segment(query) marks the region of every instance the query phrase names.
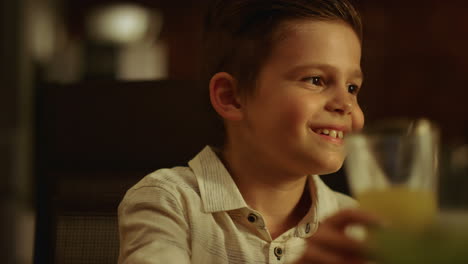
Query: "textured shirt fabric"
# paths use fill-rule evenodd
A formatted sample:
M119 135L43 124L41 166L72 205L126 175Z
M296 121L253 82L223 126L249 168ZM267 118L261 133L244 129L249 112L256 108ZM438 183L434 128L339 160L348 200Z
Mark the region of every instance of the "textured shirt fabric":
M167 264L198 263L202 264L219 263L243 264L248 263L292 263L301 256L306 245L306 238L312 236L322 220L343 208L356 206L356 202L350 197L333 191L326 186L318 176L308 176L309 188L316 188L309 193L315 193L313 204L306 215L296 226L274 239L271 238L261 214L247 205L235 183L213 149L207 146L190 162L188 167L176 167L169 169L161 169L146 176L127 192L119 207L118 214L119 219L120 247L119 263L132 264L160 263Z

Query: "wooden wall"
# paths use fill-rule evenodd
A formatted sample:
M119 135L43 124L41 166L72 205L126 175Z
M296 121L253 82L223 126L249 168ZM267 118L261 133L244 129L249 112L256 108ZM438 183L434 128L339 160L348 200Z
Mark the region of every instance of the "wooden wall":
M466 14L468 3L460 0L447 1L429 0L425 1L383 0L379 1L369 0L355 0L363 17L364 25L363 59L362 65L365 76L365 82L360 97L360 102L366 114L368 123L387 117L429 117L441 125L443 133L451 138L467 139L468 127L468 112L467 108L468 86L468 18ZM170 50L170 78L196 78L201 60L200 54L201 12L203 5L190 5L186 8L178 3L173 6L165 6L166 22L163 38L168 41Z
M390 116L428 117L436 121L441 125L443 134L449 138L459 137L466 140L468 129L468 109L466 108L468 75L468 16L466 16L466 4L462 1L434 1L362 1L362 11L366 27L365 34L363 60L363 66L366 76L365 87L361 96L361 102L370 121Z

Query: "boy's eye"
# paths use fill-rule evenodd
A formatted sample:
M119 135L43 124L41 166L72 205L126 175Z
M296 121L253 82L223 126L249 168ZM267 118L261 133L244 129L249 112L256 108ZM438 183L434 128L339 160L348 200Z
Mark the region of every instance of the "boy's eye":
M314 85L321 85L322 83L322 79L320 77L316 76L312 77L311 76L311 80Z
M302 79L305 81L312 83L314 85L319 86L323 86L324 84L323 79L319 76L311 76L313 77L309 77Z
M359 87L357 85L351 84L349 85L348 86L348 92L352 94L357 94L358 90L359 92Z

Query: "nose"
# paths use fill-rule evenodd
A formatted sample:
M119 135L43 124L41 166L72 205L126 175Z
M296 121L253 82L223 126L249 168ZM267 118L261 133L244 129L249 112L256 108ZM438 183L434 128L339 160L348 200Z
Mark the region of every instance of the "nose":
M353 95L347 92L337 91L331 96L331 97L327 103L326 108L327 110L331 112L335 112L342 115L350 115L354 107L354 104Z

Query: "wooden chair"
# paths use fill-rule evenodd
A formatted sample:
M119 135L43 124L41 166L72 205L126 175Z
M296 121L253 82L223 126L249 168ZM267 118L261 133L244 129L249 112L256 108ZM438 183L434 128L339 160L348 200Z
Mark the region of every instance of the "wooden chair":
M69 85L46 85L38 88L36 139L37 144L36 161L37 226L35 253L35 263L116 263L118 254L117 207L126 190L148 173L159 168L186 164L190 159L208 143L220 142L222 135L209 114L208 93L197 82L180 81L121 82L107 81L105 82L86 82Z

